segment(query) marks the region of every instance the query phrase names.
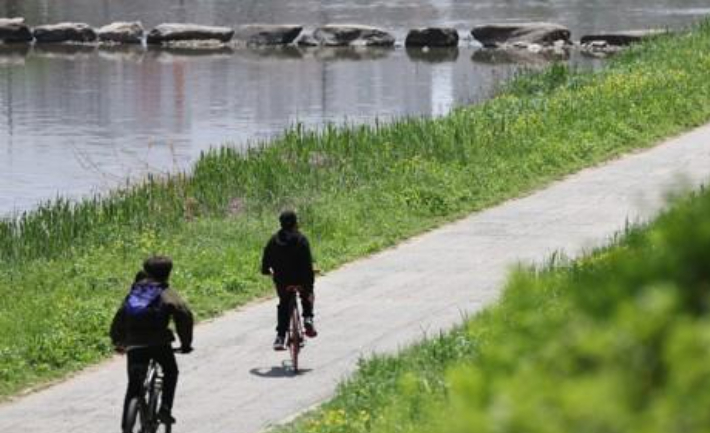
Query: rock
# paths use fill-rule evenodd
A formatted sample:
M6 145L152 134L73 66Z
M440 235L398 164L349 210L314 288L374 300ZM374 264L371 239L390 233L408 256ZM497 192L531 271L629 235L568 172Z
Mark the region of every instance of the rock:
M539 44L531 44L527 46L527 50L532 53L539 53L543 51L543 46Z
M312 33L302 33L298 39L296 40L296 44L300 46L309 47L315 47L320 45L318 40L314 37Z
M141 23L139 22L114 22L114 23L101 27L97 32L99 40L103 42L111 42L127 44L138 44L142 43L145 31Z
M312 35L318 45L327 46L393 46L395 41L394 37L390 34L378 28L360 25L338 25L332 24L317 28Z
M453 28L431 28L422 28L410 30L405 40L405 46L410 47L420 47L424 46L435 47L454 47L458 46L459 36L457 30Z
M561 25L549 23L525 23L521 24L493 24L478 26L471 31L473 37L486 47L498 47L517 43L528 44L551 45L560 40L569 43L571 33L569 29Z
M96 41L97 37L95 30L85 23L71 23L67 22L50 25L44 25L35 27L33 33L37 43L52 43L75 42L85 43Z
M596 42L604 42L609 45L618 46L626 46L635 43L641 42L650 38L666 33L664 30L634 30L630 31L626 31L603 33L587 35L583 36L579 42L583 45L587 45Z
M30 42L33 38L31 30L24 22L24 18L0 18L0 42L5 43L15 43Z
M239 28L235 35L235 39L248 45L284 45L293 43L296 38L300 35L303 27L298 25L247 25Z
M223 43L230 41L235 33L233 29L226 27L202 26L204 25L168 23L160 25L150 31L147 37L147 44L154 44L169 43L179 41L216 40Z

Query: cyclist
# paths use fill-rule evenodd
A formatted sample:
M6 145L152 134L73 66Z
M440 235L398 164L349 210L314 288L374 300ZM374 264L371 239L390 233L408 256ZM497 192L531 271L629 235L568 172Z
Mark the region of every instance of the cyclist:
M168 424L176 423L171 413L178 376L178 369L171 343L176 339L168 326L172 317L180 340L182 353L192 352L193 316L188 306L168 283L173 264L171 258L160 256L152 256L143 263L143 273L138 273L129 293L115 315L110 330L110 337L118 352L127 354L128 384L124 404L122 423L123 428L130 400L139 395L151 358L160 364L164 373L164 387L161 404L158 414L159 421Z
M272 276L279 298L279 303L277 309L277 335L273 345L274 350L285 350L285 338L290 317L290 305L296 293L287 289L292 286L299 286L304 323L305 333L310 338L318 336L314 325L313 314L314 293L313 289L314 281L314 272L312 256L308 239L299 230L297 214L293 211L288 210L281 213L279 217L281 228L270 239L264 249L262 259L261 274Z

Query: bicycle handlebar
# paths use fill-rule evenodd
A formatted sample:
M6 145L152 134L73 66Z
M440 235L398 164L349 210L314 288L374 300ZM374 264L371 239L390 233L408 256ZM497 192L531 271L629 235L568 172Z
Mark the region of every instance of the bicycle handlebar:
M191 346L185 350L184 348L180 347L171 347L173 353L184 354L188 354L194 351L194 347ZM119 354L123 355L127 353L127 348L122 346L114 346L114 351Z

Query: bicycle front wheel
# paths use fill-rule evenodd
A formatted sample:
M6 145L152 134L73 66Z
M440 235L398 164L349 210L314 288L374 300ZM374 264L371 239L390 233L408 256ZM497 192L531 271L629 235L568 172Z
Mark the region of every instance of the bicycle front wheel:
M156 433L171 433L171 425L169 424L159 424L157 428Z
M130 401L123 422L123 433L144 433L144 428L143 424L144 420L144 415L141 410L141 404L140 399L136 397Z

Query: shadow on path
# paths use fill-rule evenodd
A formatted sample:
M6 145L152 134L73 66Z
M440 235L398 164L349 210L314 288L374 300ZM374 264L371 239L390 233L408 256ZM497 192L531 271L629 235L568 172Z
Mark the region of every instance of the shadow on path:
M289 363L284 362L281 366L272 366L270 369L259 367L251 369L250 372L253 375L264 378L290 378L304 375L312 371L312 369L299 369L298 373L295 373Z

